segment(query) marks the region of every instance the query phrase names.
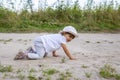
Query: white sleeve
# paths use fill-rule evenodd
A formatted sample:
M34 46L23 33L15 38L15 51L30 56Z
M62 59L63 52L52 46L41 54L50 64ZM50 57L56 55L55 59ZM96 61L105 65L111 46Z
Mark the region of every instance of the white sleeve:
M60 40L60 44L63 43L61 44L66 44L66 40L65 37L62 37Z

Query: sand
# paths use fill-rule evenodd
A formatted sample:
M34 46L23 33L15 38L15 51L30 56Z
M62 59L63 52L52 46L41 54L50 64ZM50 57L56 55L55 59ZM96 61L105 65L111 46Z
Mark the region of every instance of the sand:
M67 44L68 48L73 56L77 59L75 60L69 60L67 56L65 54L62 49L58 50L57 53L61 57L52 57L51 53L45 58L38 60L13 60L15 56L20 49L24 50L28 48L29 46L33 46L33 42L34 38L41 35L49 34L51 33L26 33L22 34L18 33L0 33L0 64L3 65L11 65L13 69L13 71L11 72L3 72L5 73L0 72L0 80L20 80L20 75L25 77L24 78L23 80L31 80L27 77L30 76L30 75L35 77L39 80L40 80L41 77L42 79L43 80L47 80L47 78L51 80L60 80L59 77L63 77L62 75L63 73L65 78L66 76L68 77L64 80L116 80L114 79L106 79L100 76L99 72L100 72L101 67L102 67L106 64L110 65L114 68L115 68L117 73L120 74L120 34L102 33L79 33L79 37L75 39L71 42ZM45 70L46 71L51 69L54 69L59 71L52 75L45 74ZM90 74L90 75L89 79L86 74ZM19 72L17 71L22 70ZM34 71L29 71L32 70Z

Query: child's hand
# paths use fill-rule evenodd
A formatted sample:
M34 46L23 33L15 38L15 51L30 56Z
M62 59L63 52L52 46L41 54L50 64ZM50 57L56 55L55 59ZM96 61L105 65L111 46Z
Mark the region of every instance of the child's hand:
M72 58L68 58L71 60L76 60L76 58L70 57Z
M59 55L53 55L53 57L59 57Z
M54 50L53 52L53 57L59 57L59 54L58 56Z

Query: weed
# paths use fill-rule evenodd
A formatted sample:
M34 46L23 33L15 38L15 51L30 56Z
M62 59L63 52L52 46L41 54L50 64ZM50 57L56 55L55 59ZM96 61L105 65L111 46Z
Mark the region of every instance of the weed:
M56 80L68 80L66 75L63 73L61 73L59 78Z
M10 76L6 73L5 73L2 78L4 79L8 76Z
M33 75L29 74L28 79L31 80L37 80L37 77L36 79L35 75Z
M12 66L10 65L6 66L0 65L0 72L12 72L13 70Z
M6 42L9 42L13 40L14 39L10 39L6 40Z
M47 76L45 80L51 80L51 77L49 76Z
M14 39L10 39L6 40L2 39L0 41L1 41L5 44L7 44L7 42L9 42L13 40Z
M19 73L23 71L23 69L19 69L15 72Z
M69 80L70 77L72 77L72 73L71 73L68 71L64 72L66 73L60 73L59 78L56 80Z
M72 77L72 73L67 70L66 73L67 78L68 77Z
M22 39L18 39L17 41L22 41Z
M61 63L65 63L66 61L65 57L64 56L61 60Z
M89 78L91 77L92 73L85 73L86 77Z
M24 40L24 42L27 42L27 40Z
M120 74L117 74L114 68L111 67L113 66L107 65L103 65L105 66L101 68L100 73L101 76L108 79L109 78L115 78L116 80L120 80Z
M82 79L74 78L74 80L80 80Z
M59 78L56 80L68 80L72 77L72 73L70 71L69 73L69 69L68 71L67 69L65 73L61 73L59 74Z
M4 41L3 45L4 44L6 44L8 43Z
M3 42L4 40L5 39L0 39L0 42Z
M120 74L115 74L114 76L116 80L120 80Z
M36 72L38 71L33 68L31 68L29 72L31 73L32 72Z
M54 69L48 69L44 71L43 70L44 74L51 75L56 74L54 73L60 72L58 70Z
M114 73L116 72L114 68L113 69L111 65L106 65L108 64L104 65L105 66L101 68L99 73L102 77L106 78L110 78L114 77Z
M26 75L20 74L17 76L20 80L24 80L25 76Z
M80 67L84 68L88 68L89 67L84 65L84 64Z
M38 80L42 80L44 78L40 76L39 75Z

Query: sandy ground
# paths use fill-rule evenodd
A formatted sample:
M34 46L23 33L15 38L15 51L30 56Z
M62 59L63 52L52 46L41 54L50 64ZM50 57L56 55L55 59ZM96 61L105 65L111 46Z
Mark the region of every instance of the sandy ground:
M49 33L30 33L25 34L7 33L0 33L0 61L1 65L11 65L14 71L5 73L0 72L0 80L22 80L21 76L25 76L23 80L31 80L27 78L27 77L31 75L35 77L39 80L38 77L42 78L43 80L47 80L47 78L51 80L64 80L64 79L58 79L61 75L59 74L62 74L67 75L67 79L65 79L66 80L115 80L113 79L108 79L102 78L99 74L100 68L104 66L106 64L112 65L116 70L118 74L119 73L120 75L120 34L111 34L101 33L97 34L89 33L79 33L79 38L74 39L74 40L67 45L72 55L78 59L76 60L69 60L67 56L64 53L62 49L58 50L57 53L61 56L59 57L52 57L52 55L50 53L46 58L39 60L19 60L17 61L13 60L13 59L18 51L20 49L25 50L25 49L33 44L32 42L34 38L41 35L47 34ZM44 71L49 70L51 69L55 69L58 71L60 71L52 75L44 75ZM89 79L86 75L86 73L90 74L90 78ZM72 75L70 77L68 74L68 73ZM29 70L31 70L32 68L33 72ZM86 66L86 68L82 67L85 66ZM64 58L65 56L65 60Z

